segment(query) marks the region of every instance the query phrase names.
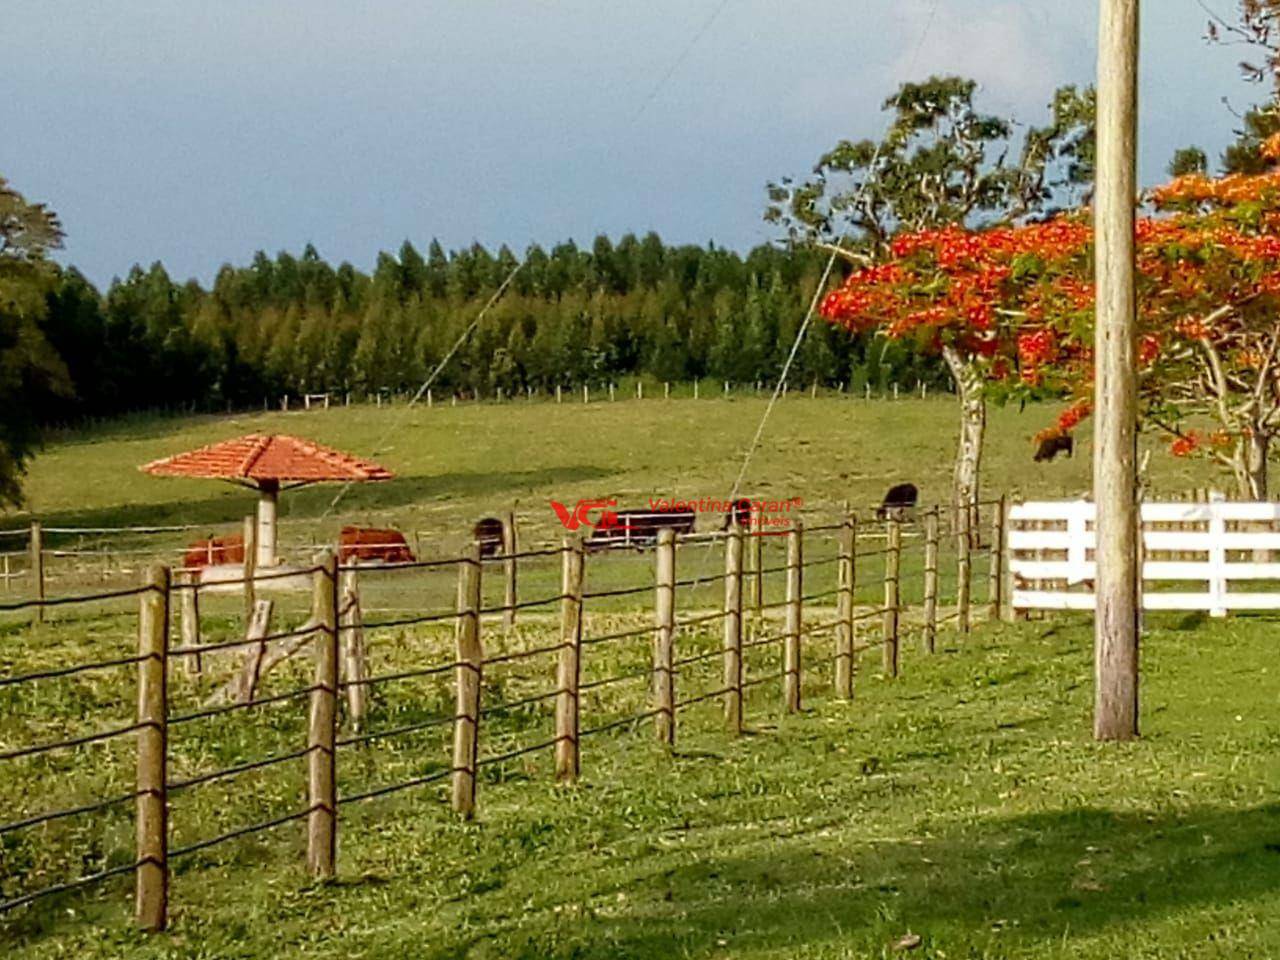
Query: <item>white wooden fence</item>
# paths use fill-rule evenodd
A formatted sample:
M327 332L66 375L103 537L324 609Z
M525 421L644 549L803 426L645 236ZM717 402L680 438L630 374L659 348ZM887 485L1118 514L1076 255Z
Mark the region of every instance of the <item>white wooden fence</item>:
M1207 611L1214 616L1224 616L1231 610L1280 610L1280 564L1273 560L1280 548L1280 504L1215 501L1204 503L1143 503L1143 609L1151 610ZM1020 503L1010 508L1008 536L1009 568L1013 580L1011 595L1013 610L1094 610L1095 505L1086 501ZM1230 588L1235 581L1254 588L1237 591ZM1267 581L1272 593L1260 589Z

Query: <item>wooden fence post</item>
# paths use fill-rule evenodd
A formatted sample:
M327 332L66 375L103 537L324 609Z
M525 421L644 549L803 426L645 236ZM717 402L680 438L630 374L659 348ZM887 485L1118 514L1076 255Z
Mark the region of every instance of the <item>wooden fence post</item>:
M1004 561L1004 532L1006 505L1006 499L1003 494L994 505L992 524L992 541L990 546L989 595L989 620L996 621L1000 620L1003 603L1004 579L1003 567Z
M675 621L675 533L671 528L663 528L658 533L656 556L655 597L655 629L653 659L654 704L657 738L664 743L674 746L675 738L674 643Z
M927 653L935 653L936 645L937 623L938 579L939 522L938 509L935 505L925 514L925 536L924 603L924 628L922 636L923 649Z
M733 514L725 543L725 572L723 636L724 713L728 729L735 734L741 734L743 726L742 615L743 611L742 592L743 531Z
M764 585L764 532L762 527L749 525L747 530L750 546L750 566L751 570L750 591L750 599L753 610L753 619L758 625L763 613Z
M256 602L254 613L246 630L246 641L253 642L246 647L246 653L233 698L236 703L250 703L254 700L266 655L269 642L265 639L269 634L275 602L270 599L263 599Z
M246 627L252 620L256 603L256 587L255 583L257 550L255 518L251 514L243 519L242 534L244 550L243 570L242 568Z
M339 615L340 633L344 637L341 644L342 658L342 675L345 679L348 712L352 730L358 733L362 730L368 709L370 687L367 682L369 675L367 653L364 641L362 613L358 572L359 559L353 555L350 562L350 569L340 572L340 611Z
M855 623L854 618L856 579L856 520L853 514L846 512L839 533L837 571L838 586L835 679L836 696L846 700L854 699L855 646Z
M336 787L336 747L339 656L338 626L338 565L336 552L328 551L314 577L313 614L317 627L313 642L314 672L308 731L308 779L307 864L311 876L322 879L334 877L335 870L337 820Z
M197 569L182 574L183 589L180 594L180 630L182 645L192 650L185 659L188 673L199 675L202 671L202 659L198 648L201 642L199 599L200 574Z
M35 623L43 623L45 619L44 603L46 594L42 525L39 521L32 521L30 525L30 564L33 580L33 588L37 604L32 611Z
M576 780L580 771L580 689L584 569L585 552L582 538L578 536L563 540L561 626L561 642L558 665L558 695L556 700L555 721L556 728L555 775L558 781Z
M456 698L454 728L452 787L452 808L467 820L474 816L475 805L483 650L480 633L481 581L481 567L478 544L473 546L469 554L459 565L457 607L459 615L456 622L455 637L456 650L455 685Z
M503 517L502 540L502 548L505 555L504 566L505 587L504 596L503 627L505 631L510 631L515 626L516 612L515 607L518 602L517 580L518 572L518 561L515 556L518 551L518 538L515 513L509 510Z
M887 522L886 570L884 588L883 639L883 666L885 674L890 677L897 677L899 672L900 580L901 532L900 519L891 515Z
M170 571L166 566L154 565L147 570L144 580L145 592L140 595L139 626L138 713L135 820L136 834L135 915L137 924L144 930L161 931L167 924L168 878L167 779L167 665L169 642Z
M787 578L786 601L786 616L784 646L784 698L787 712L799 712L801 708L801 651L803 572L803 553L801 520L796 519L787 535L787 551L786 572Z
M958 558L957 565L957 625L960 632L968 633L970 629L971 579L972 562L971 557L971 537L972 531L970 507L967 503L957 510L959 529L957 535Z

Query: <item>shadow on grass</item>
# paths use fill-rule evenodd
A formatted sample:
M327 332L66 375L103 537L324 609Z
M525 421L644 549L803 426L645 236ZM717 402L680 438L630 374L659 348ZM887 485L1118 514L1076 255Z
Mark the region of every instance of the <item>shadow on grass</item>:
M563 484L570 484L607 477L612 472L595 466L581 465L533 470L484 473L450 473L431 476L420 475L401 477L386 483L354 485L343 498L341 514L349 516L371 511L382 512L445 497L487 497L508 496ZM210 479L209 490L224 489L224 494L203 499L178 499L81 510L68 510L40 515L46 527L157 526L187 524L208 524L211 530L236 523L254 507L254 495L249 491L222 485ZM322 518L341 486L328 483L283 494L281 514L284 522ZM153 479L158 491L164 479Z
M837 946L874 956L909 930L956 957L965 947L991 949L996 957L1008 949L1044 949L1101 933L1122 933L1137 946L1158 935L1149 924L1175 915L1271 898L1280 890L1280 803L1237 810L1203 807L1176 814L1141 814L1090 808L983 821L921 840L897 838L869 842L841 818L785 833L770 833L744 845L755 849L731 855L682 846L696 861L672 869L657 855L637 862L635 875L623 886L596 894L625 893L626 909L599 916L565 950L536 955L588 957L719 956ZM539 935L525 928L517 935L526 943L538 945Z

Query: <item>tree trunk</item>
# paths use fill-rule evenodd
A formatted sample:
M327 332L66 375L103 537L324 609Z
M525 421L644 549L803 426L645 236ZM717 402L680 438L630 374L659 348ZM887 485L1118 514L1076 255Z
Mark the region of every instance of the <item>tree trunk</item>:
M1270 437L1255 427L1239 439L1232 465L1236 480L1239 497L1244 501L1261 502L1267 500L1268 486L1268 466L1267 461ZM1273 561L1273 552L1263 548L1253 550L1252 560L1256 563L1269 563ZM1271 532L1273 528L1269 521L1259 521L1246 526L1252 532Z
M1233 463L1233 467L1240 497L1249 501L1266 501L1268 497L1268 470L1269 436L1256 427L1239 439Z
M971 539L977 535L979 527L977 522L980 470L986 423L986 405L981 374L953 346L943 348L943 356L955 383L961 411L961 422L953 485L953 501L958 517L967 509L969 520L968 527Z

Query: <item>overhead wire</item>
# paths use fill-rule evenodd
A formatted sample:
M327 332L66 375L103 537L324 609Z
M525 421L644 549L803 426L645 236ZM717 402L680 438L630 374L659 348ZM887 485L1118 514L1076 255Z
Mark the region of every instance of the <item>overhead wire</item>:
M838 237L829 256L817 287L781 371L779 378L749 446L731 492L729 502L736 500L743 481L762 438L766 425L781 394L785 388L790 371L810 326L842 248ZM910 62L907 73L912 74L935 21L940 0L932 0L929 12ZM874 151L868 165L868 170L873 172L883 150L885 138L881 138ZM861 184L853 203L854 207L858 206L865 198L871 179L870 174Z
M527 258L517 263L481 310L459 337L418 389L396 423L389 428L375 449L374 457L383 455L386 451L386 444L403 425L409 414L489 312L498 302L527 262ZM638 120L645 110L683 63L727 7L730 0L723 0L680 52L643 101L632 122ZM326 519L344 498L356 481L348 481L337 492L320 518Z
M779 377L745 454L728 499L731 504L736 502L754 456L759 447L768 422L779 399L786 387L791 369L806 336L842 249L841 237L833 245L818 283L782 368ZM908 74L912 73L934 24L940 0L931 0L930 9L911 59ZM872 173L882 153L885 140L882 136L876 147L867 166ZM854 208L864 200L870 183L870 174L861 184L853 202ZM711 545L708 544L707 558L711 556Z

